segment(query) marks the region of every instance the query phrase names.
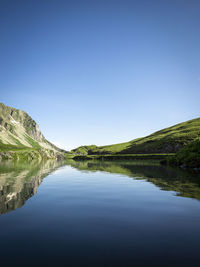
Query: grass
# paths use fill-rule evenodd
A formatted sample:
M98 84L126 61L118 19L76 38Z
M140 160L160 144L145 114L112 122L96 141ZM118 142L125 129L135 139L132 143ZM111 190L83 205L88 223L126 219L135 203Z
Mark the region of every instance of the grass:
M167 158L171 155L175 155L173 154L123 154L125 155L119 154L114 154L112 155L75 155L71 157L74 160L103 160L107 161L114 160L163 160Z
M34 148L40 149L41 147L37 141L36 141L32 138L26 134L25 137L26 141Z
M56 159L56 152L55 152L52 150L50 150L35 146L36 147L17 146L9 144L4 144L0 142L0 159L4 159L23 160L28 160L28 161L36 159L38 160L47 159Z
M27 147L22 145L18 145L17 147L17 145L5 144L0 141L0 152L5 151L16 151L25 149L25 150L29 148Z
M189 144L179 151L176 155L168 157L168 160L167 160L170 165L183 166L183 167L196 168L200 169L200 139L197 139Z
M93 145L89 146L82 146L76 149L72 150L73 153L81 155L92 155L99 154L97 155L116 154L143 154L174 153L178 152L182 148L198 137L200 137L200 118L190 120L156 132L150 135L145 137L132 140L133 141L118 144L103 146L97 146Z

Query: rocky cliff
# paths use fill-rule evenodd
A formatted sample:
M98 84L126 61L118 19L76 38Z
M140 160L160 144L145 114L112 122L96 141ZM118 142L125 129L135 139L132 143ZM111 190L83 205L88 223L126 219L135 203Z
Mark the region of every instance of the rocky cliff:
M16 149L31 148L41 152L40 154L45 153L51 158L57 155L61 155L64 151L58 148L47 140L45 138L41 132L39 127L37 123L25 112L21 110L10 107L0 103L0 148L2 152L3 150L3 155L7 155L8 151L12 151ZM12 157L12 153L9 153L10 157Z

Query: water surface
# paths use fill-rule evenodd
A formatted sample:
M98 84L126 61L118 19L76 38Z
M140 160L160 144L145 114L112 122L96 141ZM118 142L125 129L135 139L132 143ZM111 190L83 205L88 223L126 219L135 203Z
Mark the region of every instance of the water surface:
M123 162L78 162L70 161L67 166L60 163L49 161L41 163L35 162L33 164L1 163L0 168L0 252L2 265L7 266L15 265L19 262L21 266L137 266L199 266L200 258L199 250L200 230L200 178L197 174L145 163Z

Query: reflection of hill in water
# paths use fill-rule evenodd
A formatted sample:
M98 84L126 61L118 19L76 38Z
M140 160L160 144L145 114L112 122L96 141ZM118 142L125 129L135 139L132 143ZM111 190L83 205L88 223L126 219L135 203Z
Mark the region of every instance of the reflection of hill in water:
M8 213L9 212L24 205L27 200L35 194L37 193L37 189L40 184L45 176L46 176L60 166L61 166L61 163L54 161L49 160L44 162L36 162L23 164L11 162L7 161L0 164L0 214Z
M90 171L102 171L115 174L121 174L137 179L144 179L154 184L164 190L176 191L179 196L194 198L200 200L200 175L189 173L183 170L170 168L157 165L149 165L147 164L128 161L124 162L86 161L79 162L71 160L68 164L79 170ZM0 214L4 214L23 206L28 199L37 193L37 189L41 183L44 177L58 168L63 165L63 162L58 162L50 160L43 162L35 162L26 164L21 164L7 161L7 162L0 162Z
M118 161L107 162L103 161L70 161L69 164L73 167L80 170L95 171L102 171L111 173L115 173L125 175L131 177L135 179L144 179L154 184L163 190L176 191L178 196L188 197L193 198L200 200L200 175L196 173L191 173L184 170L172 168L167 167L158 165L149 165L149 163L144 161L143 162L123 161L118 162Z

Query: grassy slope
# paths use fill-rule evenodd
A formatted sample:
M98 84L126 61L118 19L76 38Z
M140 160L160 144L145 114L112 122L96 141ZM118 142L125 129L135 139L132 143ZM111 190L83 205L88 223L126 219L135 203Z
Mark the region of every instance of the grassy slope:
M198 137L198 139L192 142L179 151L175 156L170 156L168 160L168 163L171 165L183 166L193 168L200 168L200 140Z
M71 157L74 160L82 161L83 160L99 160L108 161L112 161L119 160L117 161L124 160L158 160L156 161L164 160L166 161L169 156L176 155L171 153L169 154L115 154L97 155L75 155ZM66 155L66 159L69 159L68 155L67 157Z
M53 152L54 151L46 150L43 148L34 140L27 135L27 139L31 139L29 140L31 143L32 147L28 147L24 145L19 142L17 145L7 144L2 143L0 139L0 159L29 159L27 160L46 158L50 158L55 156Z
M90 146L83 146L76 149L71 152L73 152L84 155L89 154L138 154L143 153L141 154L160 153L174 153L178 151L185 145L186 145L200 136L200 118L191 120L176 125L156 132L146 137L136 139L129 142L112 145L104 146L100 146L98 147L94 145Z

